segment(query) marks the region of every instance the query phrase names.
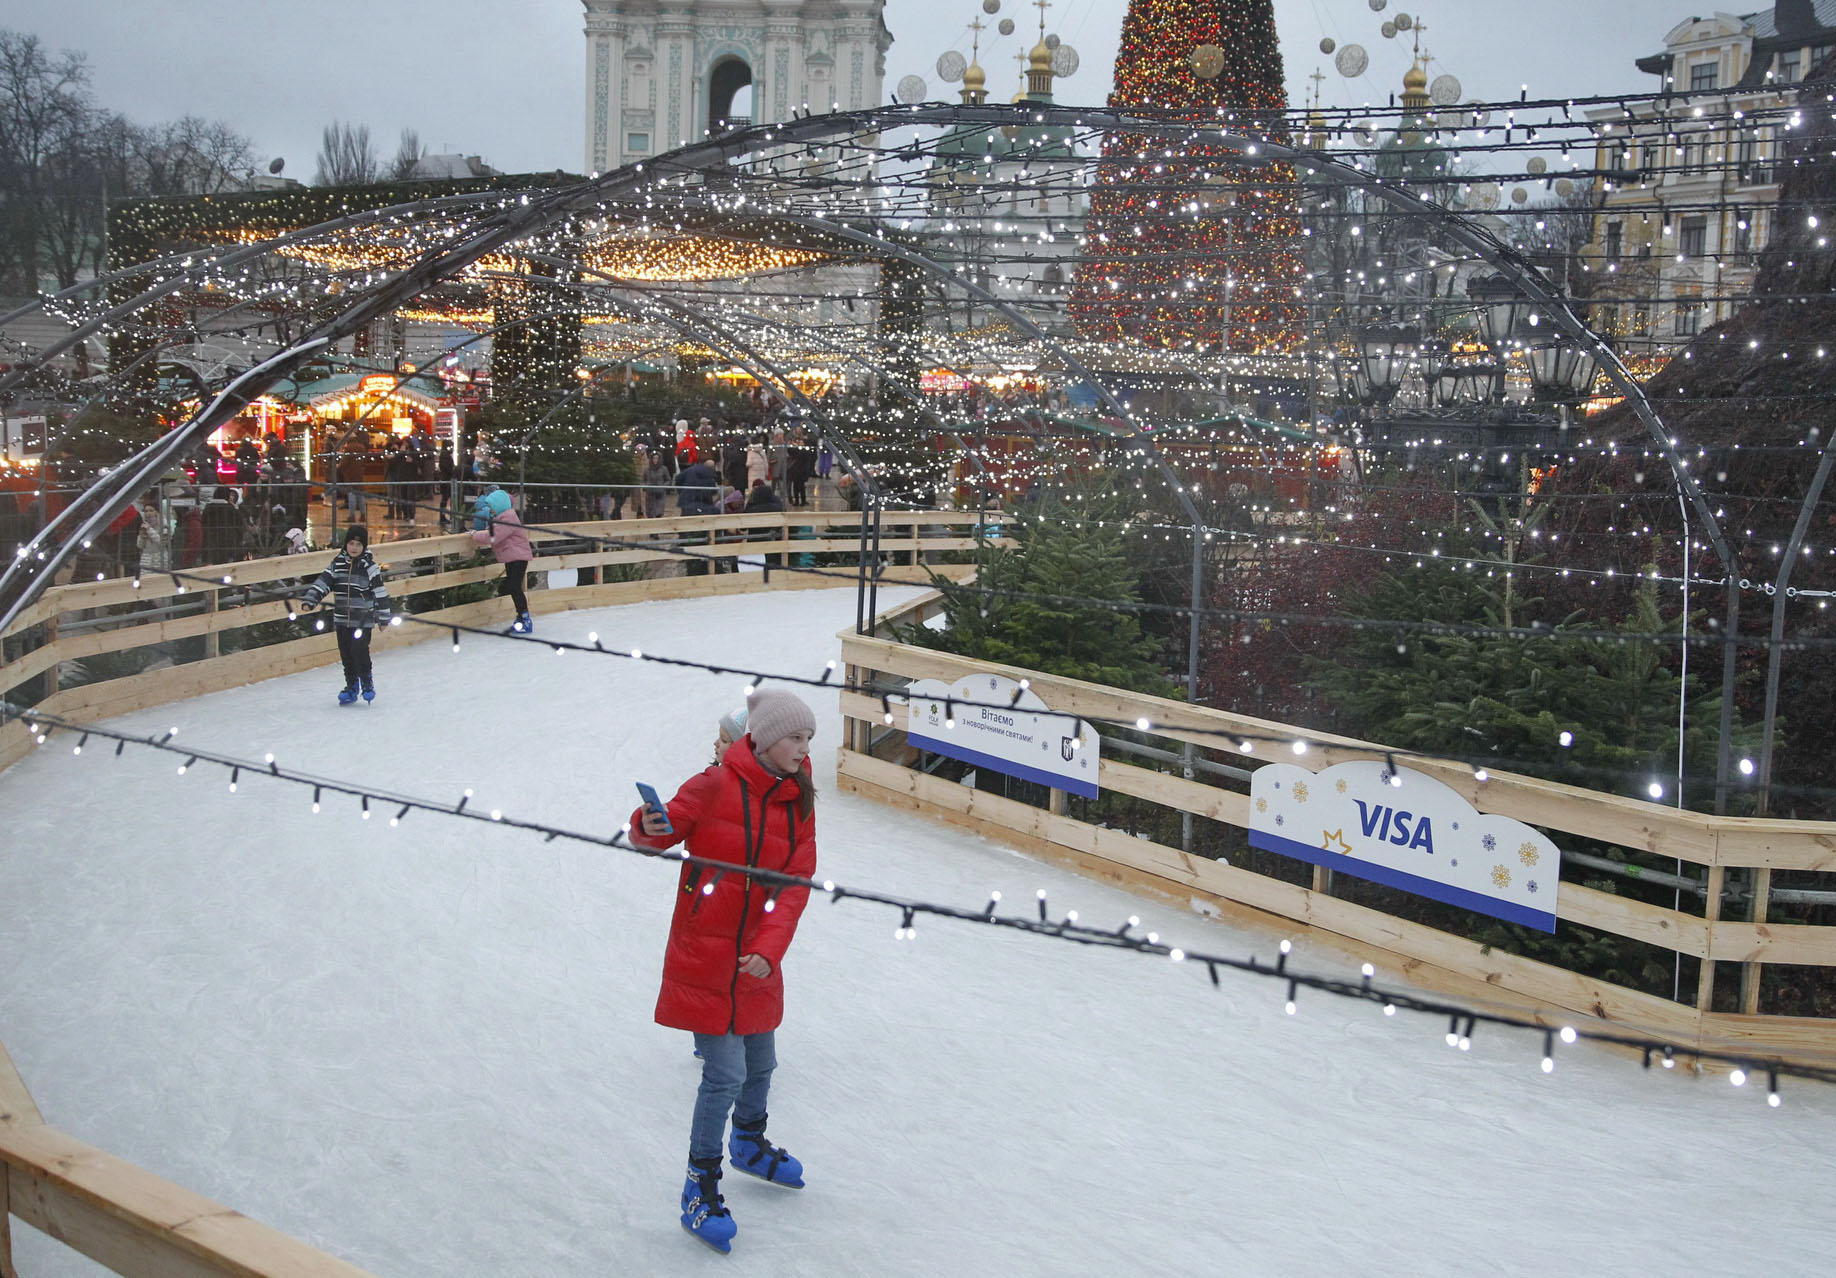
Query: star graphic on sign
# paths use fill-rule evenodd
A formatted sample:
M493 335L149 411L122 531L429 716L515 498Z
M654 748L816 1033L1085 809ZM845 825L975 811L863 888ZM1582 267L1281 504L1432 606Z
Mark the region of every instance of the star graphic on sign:
M1323 831L1321 848L1330 850L1336 842L1338 851L1348 855L1352 850L1347 842L1342 838L1342 829L1331 831Z

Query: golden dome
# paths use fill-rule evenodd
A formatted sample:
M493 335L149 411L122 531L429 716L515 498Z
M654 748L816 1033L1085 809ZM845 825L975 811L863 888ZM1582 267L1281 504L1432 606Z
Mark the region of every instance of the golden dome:
M1404 76L1404 88L1406 93L1421 93L1426 91L1428 79L1425 69L1417 62Z
M1049 72L1052 68L1053 55L1052 50L1047 47L1042 37L1030 52L1028 62L1029 71L1038 71Z
M979 90L985 88L986 74L978 63L971 63L964 73L963 82L964 88L968 90Z

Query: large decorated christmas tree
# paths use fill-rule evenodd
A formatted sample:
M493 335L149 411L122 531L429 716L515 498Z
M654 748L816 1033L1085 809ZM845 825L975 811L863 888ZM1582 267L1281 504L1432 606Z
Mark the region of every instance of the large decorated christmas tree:
M1171 129L1154 134L1116 133L1105 139L1103 166L1088 215L1085 246L1072 303L1072 319L1085 335L1108 340L1130 339L1170 348L1258 352L1290 350L1301 340L1303 271L1293 169L1286 165L1244 166L1224 146L1191 140ZM1221 127L1232 132L1285 141L1286 93L1271 0L1131 0L1123 27L1110 106L1157 119Z

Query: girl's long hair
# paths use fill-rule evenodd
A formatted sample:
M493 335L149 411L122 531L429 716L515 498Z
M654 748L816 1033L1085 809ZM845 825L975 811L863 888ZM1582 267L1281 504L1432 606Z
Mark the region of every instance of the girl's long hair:
M812 816L816 793L816 789L809 760L806 756L796 775L799 785L799 795L797 801L798 816L806 820Z

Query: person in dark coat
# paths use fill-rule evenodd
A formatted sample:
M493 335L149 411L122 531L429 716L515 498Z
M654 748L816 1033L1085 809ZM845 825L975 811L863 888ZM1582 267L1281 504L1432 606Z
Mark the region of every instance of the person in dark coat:
M246 490L257 482L261 458L261 449L252 437L245 436L235 446L234 454L237 470L237 484L243 488L246 496Z
M353 525L345 532L343 548L302 595L301 608L314 609L330 597L345 683L338 695L340 705L354 704L360 694L367 703L375 698L370 648L373 629L392 623L391 605L381 569L368 550L368 530L363 525Z
M685 516L698 515L712 515L718 513L717 503L720 481L712 466L699 461L684 468L677 476L678 500L680 513Z
M237 561L243 557L247 529L237 502L235 489L227 485L217 485L211 499L204 506L201 514L204 538L203 563L213 564Z
M720 481L713 467L703 460L683 468L677 477L679 511L684 516L714 515L720 513L718 504ZM709 560L703 557L690 557L687 566L687 575L707 575L710 569Z
M731 1156L734 1169L789 1188L804 1186L802 1163L766 1138L767 1104L775 1059L775 1035L784 1011L783 962L808 901L808 887L756 884L742 869L755 866L807 880L816 872L814 786L807 757L816 719L808 706L789 692L763 687L749 695L745 736L728 747L718 764L689 779L661 812L642 805L630 818L631 841L642 847L664 849L685 841L690 856L726 863L739 872L710 874L704 865L685 865L679 879L655 1016L659 1025L693 1032L703 1071L691 1121L688 1176L683 1190L681 1223L700 1240L725 1253L737 1229L719 1191L723 1151Z
M790 441L787 468L787 474L790 504L801 508L808 505L808 484L815 471L816 454L802 428L798 427L792 434Z

